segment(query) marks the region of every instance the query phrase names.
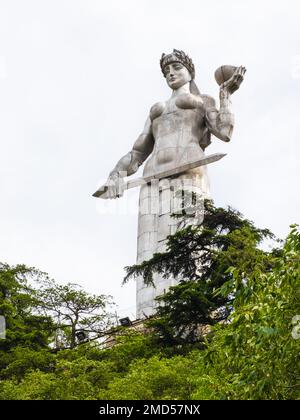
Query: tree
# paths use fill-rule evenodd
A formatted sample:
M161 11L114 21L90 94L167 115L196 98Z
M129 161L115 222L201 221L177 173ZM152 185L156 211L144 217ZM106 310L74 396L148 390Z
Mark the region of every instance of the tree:
M10 266L7 264L0 263L0 314L5 318L6 330L6 335L5 339L0 339L0 378L9 376L14 374L19 376L23 371L21 366L30 366L34 367L44 365L43 357L34 358L33 353L39 351L47 351L48 345L51 340L54 327L52 319L48 314L42 315L36 311L37 301L36 290L30 286L30 282L42 277L43 273L31 267L27 267L23 265ZM11 366L10 370L7 366Z
M169 358L154 356L148 359L137 359L130 365L128 373L122 377L117 377L109 383L107 389L99 390L98 399L141 400L165 400L190 399L192 391L195 391L196 387L191 385L191 381L194 375L195 363L190 357L176 356Z
M38 305L40 311L46 315L50 315L56 326L56 334L55 347L59 349L67 347L74 348L78 342L83 341L88 338L89 334L96 336L109 328L112 324L112 317L107 308L111 303L111 297L103 295L92 295L84 291L79 285L70 283L63 285L58 284L53 280L48 278L44 278L38 282L39 288L37 295L39 300Z
M27 347L36 348L47 347L49 340L49 331L52 327L52 320L47 315L41 316L35 311L37 300L36 292L30 285L30 281L41 277L43 273L31 267L27 267L23 265L10 266L7 264L0 263L0 315L4 316L6 323L6 339L0 342L0 349L7 350L19 345L26 345Z
M39 347L16 346L1 354L9 355L10 361L0 376L0 400L7 399L75 400L90 399L275 399L299 399L299 347L300 279L300 233L294 225L283 246L268 254L257 252L251 253L251 265L248 258L238 258L239 266L227 268L228 280L214 293L218 296L232 296L230 313L226 322L211 326L211 334L206 338L201 349L191 345L175 345L167 347L152 336L151 332L144 334L124 329L116 339L116 345L110 349L104 350L92 341L76 347L55 352ZM198 290L188 289L189 299L198 298ZM180 347L183 351L178 355ZM194 280L193 285L199 284Z
M105 330L110 323L110 318L107 309L109 298L103 295L95 296L89 294L76 285L58 285L44 273L34 268L23 265L10 266L6 264L0 264L0 315L5 318L6 328L6 334L5 339L0 339L0 380L14 377L16 381L20 381L30 371L39 369L45 373L49 373L54 369L56 362L52 348L59 349L66 347L74 348L79 343L76 339L76 332L81 331L86 339L88 333L96 334Z
M157 317L150 324L158 330L160 338L169 345L188 343L192 343L199 340L199 328L204 325L212 325L227 318L229 313L234 295L230 293L221 295L214 292L231 278L232 274L228 271L228 267L243 265L246 271L251 273L254 261L260 260L264 270L270 270L268 253L258 247L265 239L274 239L274 235L267 229L259 229L250 221L246 219L237 211L229 207L228 209L216 208L211 201L206 200L204 204L204 219L201 226L188 226L168 237L167 250L163 253L156 253L151 259L130 267L126 267L127 273L124 282L141 274L146 284L153 284L153 272L161 273L162 277L167 278L171 276L180 280L179 285L170 288L169 292L158 298L159 306L157 310Z
M115 338L117 342L113 348L104 350L99 347L96 342L88 342L73 349L64 349L53 354L49 352L54 361L47 370L43 365L35 367L31 365L32 369L24 369L28 363L26 351L18 357L18 366L12 366L15 373L17 369L23 369L22 375L18 377L14 376L0 382L0 399L48 399L52 400L63 399L73 400L88 399L100 399L99 394L106 391L110 386L121 378L125 378L129 373L132 365L136 364L138 360L145 360L160 352L160 349L152 344L150 336L131 331L126 330ZM31 355L36 358L41 356L41 351ZM109 394L113 399L113 392L109 390Z
M272 256L272 270L265 272L259 260L254 265L251 274L245 270L245 264L231 269L232 277L228 282L223 285L219 292L226 295L230 292L234 293L233 309L228 324L224 326L217 326L213 340L209 344L204 356L209 374L209 378L199 378L198 390L194 393L193 398L202 398L203 393L210 389L218 399L300 399L299 348L300 280L300 233L295 224L285 242L283 249Z

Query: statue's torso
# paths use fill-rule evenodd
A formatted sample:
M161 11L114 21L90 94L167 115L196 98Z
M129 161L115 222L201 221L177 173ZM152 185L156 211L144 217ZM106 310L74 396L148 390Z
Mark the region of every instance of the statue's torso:
M171 100L164 103L157 103L151 108L150 115L152 122L152 130L154 141L154 148L152 153L145 166L144 173L145 176L173 168L184 164L202 157L204 154L200 146L199 141L202 137L205 129L204 120L204 107L201 98L195 96L190 94L179 95L175 100Z
M151 128L154 140L153 150L145 164L144 175L147 176L177 167L200 158L205 154L199 144L208 144L208 142L201 142L207 133L205 122L205 111L202 99L189 94L179 96L176 100L155 104L150 110ZM188 192L192 191L203 197L209 197L209 184L205 166L199 167L182 173L171 179L162 179L156 184L145 184L141 186L139 201L138 246L137 263L139 264L152 257L154 253L166 251L166 241L169 235L174 234L180 225L181 219L172 217L173 212L180 214L183 205L189 205L190 201ZM170 276L166 279L157 273L153 275L154 287L145 287L143 276L137 277L137 305L138 316L152 315L154 311L156 297L166 292L170 286L178 285L178 279ZM201 219L201 205L199 211L192 214L185 223L198 224ZM182 191L187 191L187 195L182 195ZM182 201L183 196L188 200ZM199 202L192 204L197 206Z

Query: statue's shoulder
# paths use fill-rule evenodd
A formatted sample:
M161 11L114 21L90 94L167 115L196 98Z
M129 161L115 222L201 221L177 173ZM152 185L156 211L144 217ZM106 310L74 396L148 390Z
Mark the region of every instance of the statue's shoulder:
M211 96L206 94L202 94L200 95L203 101L205 108L214 108L216 107L216 103L215 99Z
M156 102L150 109L150 118L152 122L154 119L159 117L163 112L166 106L165 102Z

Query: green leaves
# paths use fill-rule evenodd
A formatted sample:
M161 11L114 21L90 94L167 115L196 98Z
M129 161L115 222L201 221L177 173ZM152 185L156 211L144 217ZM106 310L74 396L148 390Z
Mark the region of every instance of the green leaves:
M101 333L110 326L110 318L107 308L109 297L102 295L90 295L75 284L59 285L49 278L46 273L23 265L12 267L6 264L0 264L0 315L5 316L6 326L6 340L0 340L0 379L14 377L20 380L29 370L38 369L47 371L54 357L52 352L65 347L73 348L77 345L76 334L78 330L85 331L92 335Z
M204 204L204 219L201 226L188 226L178 231L173 235L168 237L167 249L165 253L154 254L153 258L133 267L126 267L127 273L124 281L128 281L132 277L143 276L145 284L152 285L153 272L159 272L163 278L173 277L180 280L180 285L171 288L168 292L158 299L159 306L157 312L159 320L155 319L150 325L156 329L160 342L166 345L191 344L197 341L201 342L201 326L225 320L232 309L231 303L236 294L240 299L246 299L247 295L253 291L248 287L244 287L248 276L252 273L254 265L262 268L265 273L272 268L272 260L267 253L259 248L260 243L266 239L274 239L274 235L267 229L257 229L252 222L246 219L237 211L229 207L226 209L214 207L212 201L206 200Z
M9 351L14 348L20 346L25 346L32 349L46 348L49 341L49 332L53 326L51 318L47 315L39 315L36 310L37 299L35 290L29 284L29 280L35 279L44 275L36 269L27 267L23 265L18 265L11 268L9 265L0 263L0 315L4 316L6 321L6 340L0 340L0 373L1 371L1 356L2 352Z
M42 278L38 283L39 289L36 291L37 301L36 305L42 314L49 315L54 320L56 327L56 346L58 349L70 347L73 348L77 345L76 336L77 331L82 331L87 334L92 334L92 337L110 327L110 315L107 308L111 303L111 297L102 295L91 295L83 290L79 285L70 283L65 285L57 284L54 280L47 278Z
M206 263L205 269L191 281L186 277L160 299L159 317L151 319L144 334L125 329L119 330L114 347L103 350L95 340L67 350L53 352L53 333L59 325L68 340L72 340L72 325L88 328L94 323L105 322L105 296L91 296L75 285L58 285L37 271L23 266L10 267L0 264L0 309L8 321L8 339L0 341L0 399L68 399L72 400L99 399L300 399L299 385L300 253L300 233L294 224L283 246L266 253L257 246L268 231L257 229L232 210L215 209L208 204L208 214L203 231L188 228L169 238L169 249L166 254L157 255L147 267L149 276L155 266L168 272L190 272L196 259L194 252L202 247ZM39 291L28 284L33 279L39 280Z
M210 345L214 351L214 357L212 375L219 375L219 371L228 372L225 381L218 384L218 395L226 395L230 399L294 399L299 398L299 343L292 337L291 317L300 313L299 296L300 272L300 262L299 255L300 235L296 229L292 228L281 252L269 256L272 270L264 270L260 260L253 267L253 271L248 275L246 283L238 287L240 292L235 298L229 324L221 331L217 330L214 338ZM235 280L244 276L243 267L233 270Z

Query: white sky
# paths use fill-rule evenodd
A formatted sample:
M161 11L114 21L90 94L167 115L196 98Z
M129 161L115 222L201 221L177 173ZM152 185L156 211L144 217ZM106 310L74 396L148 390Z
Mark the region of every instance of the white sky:
M155 102L169 98L170 92L160 71L159 60L162 52L169 53L173 48L182 49L192 57L196 67L196 81L201 91L218 97L218 87L214 79L214 70L222 64L245 65L248 69L244 83L232 99L236 122L232 143L226 144L215 138L207 153L224 152L228 154L223 160L210 166L209 170L213 197L217 205L233 205L261 227L268 227L282 238L288 231L289 224L299 221L299 123L300 58L299 1L188 0L184 1L113 0L68 0L28 1L0 0L0 186L0 260L12 264L23 263L38 267L60 282L77 282L90 292L112 294L119 307L119 316L135 316L135 282L122 287L123 267L135 263L138 191L130 190L121 200L108 203L92 198L92 194L106 177L119 158L129 151L143 126L150 108Z

